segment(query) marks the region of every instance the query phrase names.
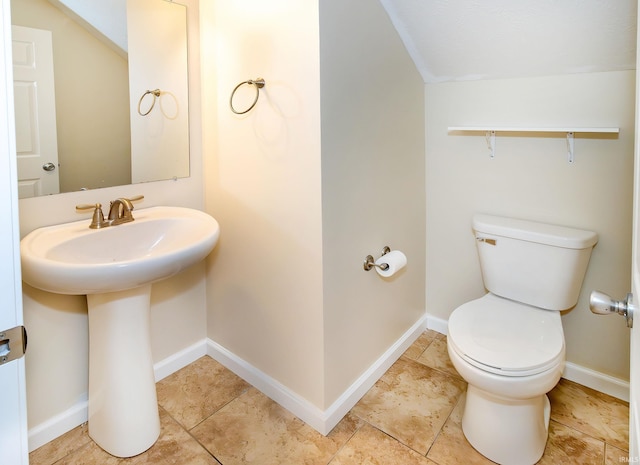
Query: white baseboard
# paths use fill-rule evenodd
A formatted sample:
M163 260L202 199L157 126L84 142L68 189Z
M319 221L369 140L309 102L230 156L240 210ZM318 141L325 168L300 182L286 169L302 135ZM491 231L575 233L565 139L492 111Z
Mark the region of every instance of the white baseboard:
M616 378L570 362L566 362L563 374L563 378L625 401L629 403L630 387L629 382L618 378Z
M88 418L88 409L87 392L75 404L68 409L41 423L29 429L28 433L29 453L76 427L86 422ZM207 339L202 340L162 360L154 365L154 371L156 383L157 382L193 362L207 353Z
M88 404L86 392L72 407L56 415L44 422L28 430L28 437L29 453L74 428L86 422L88 415Z
M203 356L207 354L207 341L209 340L205 338L178 352L154 364L154 369L155 381L157 382L174 373L184 367L192 363Z
M208 340L208 354L213 358L232 371L322 434L327 435L343 417L418 337L426 328L426 316L418 321L407 331L380 357L325 411L312 404L271 377L240 358L212 340Z
M448 334L448 320L443 319L435 317L431 315L427 314L426 317L426 328L440 333L446 335Z
M326 423L325 424L325 431L319 431L323 434L328 434L333 428L351 409L382 376L409 347L427 328L427 315L425 314L400 337L388 350L344 392L325 412Z

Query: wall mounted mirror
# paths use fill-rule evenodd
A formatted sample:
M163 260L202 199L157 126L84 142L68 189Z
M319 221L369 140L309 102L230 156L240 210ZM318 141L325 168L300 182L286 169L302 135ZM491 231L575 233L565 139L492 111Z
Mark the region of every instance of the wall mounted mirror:
M23 198L189 176L189 146L186 6L163 0L11 0L12 20L19 196Z

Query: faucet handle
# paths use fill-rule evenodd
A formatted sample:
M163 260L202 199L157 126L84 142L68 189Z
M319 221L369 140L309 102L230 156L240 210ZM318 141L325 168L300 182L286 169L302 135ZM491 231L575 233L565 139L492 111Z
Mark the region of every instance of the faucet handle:
M93 209L98 208L102 206L100 203L95 203L97 204L82 204L76 205L75 209L79 211Z
M81 211L94 209L92 221L89 227L92 229L97 229L109 226L109 222L105 221L100 202L95 204L80 204L75 206L76 210Z
M126 198L130 201L135 201L142 200L144 199L144 195L137 195L137 196Z

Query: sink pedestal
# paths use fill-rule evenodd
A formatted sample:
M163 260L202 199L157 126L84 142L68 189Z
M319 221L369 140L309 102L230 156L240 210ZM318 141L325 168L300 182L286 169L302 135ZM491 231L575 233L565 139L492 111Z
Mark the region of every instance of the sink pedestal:
M159 436L160 425L150 340L150 326L149 317L151 284L133 289L106 293L87 295L89 319L89 402L88 411L89 435L102 449L115 456L128 457L142 453L153 445Z

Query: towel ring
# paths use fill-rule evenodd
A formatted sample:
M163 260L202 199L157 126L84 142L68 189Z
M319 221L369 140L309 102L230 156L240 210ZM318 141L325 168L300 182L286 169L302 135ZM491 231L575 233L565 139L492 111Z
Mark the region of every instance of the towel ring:
M234 113L239 115L244 114L248 112L253 109L257 102L259 97L259 90L265 86L265 80L262 78L258 78L255 80L250 80L244 81L238 84L233 90L231 94L229 104L231 109ZM255 98L253 102L246 110L242 111L238 111L234 108L233 103L233 99L235 94L238 89L245 84L252 85L256 85L256 93Z
M148 90L143 94L139 100L137 110L140 116L146 116L151 112L155 105L156 101L156 100L161 94L161 93L160 89L157 89L153 90ZM144 113L141 112L141 105L143 100L147 95L151 95L153 96L153 100L151 105L148 110Z

